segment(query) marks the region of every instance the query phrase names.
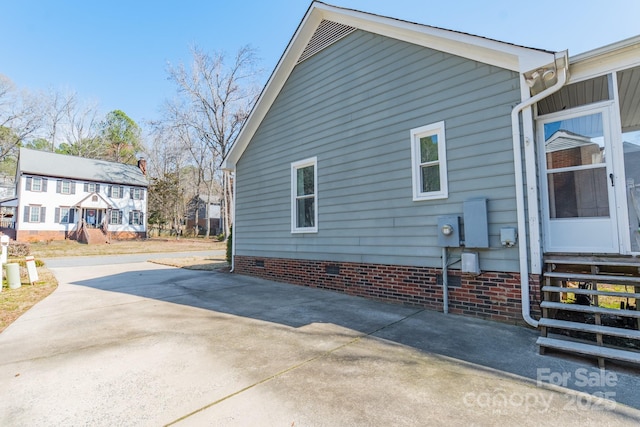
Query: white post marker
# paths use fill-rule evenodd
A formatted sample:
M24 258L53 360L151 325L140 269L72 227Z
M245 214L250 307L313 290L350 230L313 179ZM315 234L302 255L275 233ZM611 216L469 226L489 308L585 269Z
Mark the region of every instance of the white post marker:
M3 234L0 238L1 253L0 256L0 293L2 290L2 284L4 276L4 264L7 263L9 239L9 236Z
M26 264L29 278L29 282L33 285L34 282L38 281L38 275L35 263L34 257L32 256L27 256L26 259Z

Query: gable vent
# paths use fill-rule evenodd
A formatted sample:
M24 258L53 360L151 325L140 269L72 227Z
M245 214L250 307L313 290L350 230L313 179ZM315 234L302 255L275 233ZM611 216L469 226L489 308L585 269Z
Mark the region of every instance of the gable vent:
M357 28L330 21L323 20L318 27L302 53L297 63L298 64L309 58L332 44L356 30Z

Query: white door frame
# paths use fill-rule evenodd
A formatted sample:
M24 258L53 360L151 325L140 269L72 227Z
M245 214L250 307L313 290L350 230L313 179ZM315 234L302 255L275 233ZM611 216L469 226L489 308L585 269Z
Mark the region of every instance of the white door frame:
M615 101L606 101L536 117L536 126L538 148L539 182L540 180L544 252L594 253L624 253L619 227L618 220L623 211L620 201L620 188L624 189L624 173L623 164L619 158L620 153L612 124L616 122L615 117ZM549 193L547 177L544 125L551 122L583 116L601 113L603 121L603 134L605 142L605 167L607 177L614 180L607 182L609 208L609 217L604 219L596 217L592 218L560 219L550 219ZM565 245L552 244L555 235L555 241L560 240L556 235L558 230L566 231L570 238ZM583 226L587 233L579 233ZM599 239L602 244L591 244ZM567 228L559 229L560 224ZM600 238L595 239L598 233Z

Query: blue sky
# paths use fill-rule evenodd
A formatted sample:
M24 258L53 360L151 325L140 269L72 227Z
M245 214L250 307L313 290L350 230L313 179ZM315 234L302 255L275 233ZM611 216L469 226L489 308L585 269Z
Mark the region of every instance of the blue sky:
M80 99L98 101L102 114L119 108L139 123L157 117L160 103L174 94L174 87L167 80L166 65L189 61L189 47L195 45L206 51L224 51L233 55L241 46L250 45L257 49L264 70L263 81L269 76L309 6L311 0L155 0L114 0L110 1L84 0L0 0L0 74L6 75L19 87L34 91L51 88L76 91ZM511 43L557 51L567 49L573 55L640 34L640 0L610 0L606 1L566 0L507 1L503 0L466 1L396 0L327 0L330 4L493 38Z

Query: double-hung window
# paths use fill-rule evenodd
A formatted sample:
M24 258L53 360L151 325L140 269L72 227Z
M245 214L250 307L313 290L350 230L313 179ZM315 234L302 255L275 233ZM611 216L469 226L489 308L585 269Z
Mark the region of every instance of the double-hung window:
M54 223L67 224L74 222L74 217L75 209L68 207L57 207L55 210L55 216Z
M46 209L44 206L34 205L24 206L24 222L37 223L41 223L45 222Z
M413 201L440 199L448 197L446 154L445 135L445 129L444 122L436 123L411 130L412 177L413 181Z
M113 198L119 198L119 199L124 197L124 187L115 185L110 185L108 188L108 196L112 197Z
M144 188L132 187L130 190L130 198L134 200L144 200Z
M56 185L56 192L62 194L75 194L75 182L73 182L69 180L57 180Z
M318 232L317 223L318 216L317 209L317 157L291 163L291 186L292 190L291 199L291 211L292 233Z
M26 177L26 190L36 192L47 192L47 179L40 177Z
M109 216L109 224L122 224L123 218L123 211L121 210L111 210Z
M135 210L129 212L129 224L132 225L142 225L144 224L143 219L143 214L141 211Z

